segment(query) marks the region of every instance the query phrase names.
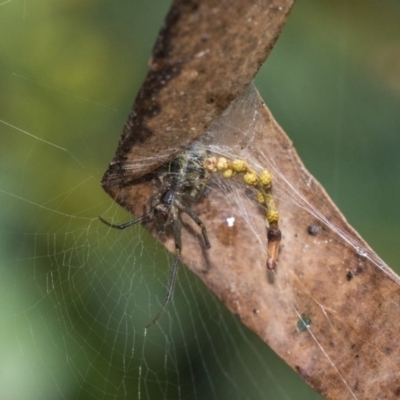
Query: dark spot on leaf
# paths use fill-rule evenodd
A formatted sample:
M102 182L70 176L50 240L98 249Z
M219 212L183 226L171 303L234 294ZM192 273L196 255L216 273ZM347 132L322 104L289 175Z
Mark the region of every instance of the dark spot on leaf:
M385 349L385 353L388 355L392 353L392 348L390 347L386 347Z
M363 268L362 266L358 266L355 270L351 271L350 270L346 273L346 277L348 281L352 280L355 276L363 272Z
M209 104L211 104L215 102L215 98L214 95L208 95L206 99L206 103Z
M299 320L297 322L297 327L300 332L302 332L306 331L310 327L312 322L310 317L308 315L304 314L303 314Z
M313 236L317 236L321 229L321 227L317 225L312 224L308 226L307 229L308 234L312 235Z
M350 271L348 271L346 275L346 277L348 281L352 280L354 276L352 272Z

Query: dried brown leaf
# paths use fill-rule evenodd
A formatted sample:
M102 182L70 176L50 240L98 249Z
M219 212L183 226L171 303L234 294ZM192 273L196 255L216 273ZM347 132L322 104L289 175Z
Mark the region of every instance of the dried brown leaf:
M184 235L183 260L190 269L199 276L224 304L267 343L312 386L325 397L331 399L359 399L396 398L400 395L400 384L397 372L400 349L397 343L397 317L400 302L399 279L376 255L349 225L322 188L302 165L290 141L251 87L242 93L220 117L209 124L250 81L261 61L259 54L241 69L238 64L240 44L233 41L221 61L216 55L231 42L221 39L221 46L209 51L215 55L204 62L204 56L194 57L206 50L199 43L202 35L226 32L229 24L221 31L214 25L197 29L208 22L195 11L191 2L176 2L159 48L167 51L153 60L152 69L126 126L115 158L103 181L103 185L113 198L134 214L140 215L155 189L150 179L130 184L179 152L208 128L208 133L201 138L202 143L216 151L242 157L256 167L266 167L274 173L274 193L281 216L282 241L278 269L270 273L265 269L266 230L264 212L238 180L227 183L222 179L216 179L205 197L196 209L207 227L212 248L206 251L199 240L198 229L189 219L182 218L192 234ZM279 21L277 26L273 24L269 42L263 37L254 47L261 43L270 48L292 3L275 1L263 5L274 5L271 20ZM167 67L176 65L179 60L183 62L176 76L160 86ZM183 37L187 40L184 50L171 45ZM165 246L173 251L173 239L166 238ZM285 11L275 12L280 3L289 5ZM232 227L226 222L231 216L236 219ZM177 6L180 10L180 18L174 19ZM235 68L248 72L243 75L235 73ZM156 91L151 85L153 81L159 82ZM225 57L232 53L232 61ZM240 18L232 12L231 18ZM199 73L201 66L207 69Z

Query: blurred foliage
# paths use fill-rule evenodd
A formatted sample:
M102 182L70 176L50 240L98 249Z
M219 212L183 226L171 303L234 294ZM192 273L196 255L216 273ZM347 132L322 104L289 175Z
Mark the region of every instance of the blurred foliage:
M0 88L0 135L2 143L0 198L1 326L0 350L3 375L0 381L2 397L10 399L59 398L123 398L125 393L137 393L141 383L144 398L159 398L168 385L171 398L179 396L175 381L185 386L186 380L196 387L198 398L320 398L255 337L230 316L196 278L182 269L170 316L179 321L164 331L151 331L137 343L129 315L138 307L138 326L144 326L164 296L168 259L160 246L137 244L138 235L147 242L147 234L137 230L121 235L98 225L97 216L107 211L117 220L129 219L103 192L98 183L113 154L124 122L143 79L150 51L169 5L164 1L98 1L30 2L13 0L0 4ZM271 56L257 78L257 85L278 121L289 134L307 167L322 182L347 218L387 263L395 269L399 237L400 117L399 108L400 86L400 4L396 1L331 1L303 0L296 5L288 23ZM148 375L139 380L124 380L124 368L139 378L139 366L148 367ZM187 368L164 366L168 355ZM133 341L135 352L129 359L123 346ZM179 395L191 399L184 390Z

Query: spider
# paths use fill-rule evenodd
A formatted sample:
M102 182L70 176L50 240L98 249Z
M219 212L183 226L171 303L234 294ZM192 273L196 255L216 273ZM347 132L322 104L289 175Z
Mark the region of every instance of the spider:
M189 149L160 169L158 174L155 174L158 191L151 197L149 202L150 206L149 211L139 217L121 225L114 225L99 217L102 222L111 227L122 230L138 223L147 223L154 222L165 228L171 227L173 233L175 245L175 259L172 268L166 298L162 307L158 313L145 328L147 328L155 324L166 308L172 297L174 290L176 281L182 246L181 239L181 231L182 227L180 215L182 212L187 214L201 229L202 235L206 248L210 248L210 243L208 239L206 228L204 224L194 211L190 207L198 202L210 177L210 173L202 166L207 155L206 151L195 149Z
M223 177L227 179L236 175L241 174L244 182L247 186L256 188L258 201L267 208L266 217L269 226L267 236L268 241L266 267L271 270L276 269L281 233L278 226L279 215L271 192L272 186L272 175L268 170L264 170L259 174L252 170L244 160L229 160L225 158L209 157L207 151L192 147L164 166L155 174L158 191L149 200L150 207L148 212L139 217L121 225L114 225L99 217L101 221L112 228L125 229L138 223L148 223L153 222L167 228L172 228L175 245L175 258L172 268L166 298L163 305L157 314L146 327L147 328L155 324L170 302L174 291L182 248L181 237L181 231L182 227L180 213L186 213L200 228L206 249L211 248L205 225L191 207L199 201L209 180L213 173L222 173Z

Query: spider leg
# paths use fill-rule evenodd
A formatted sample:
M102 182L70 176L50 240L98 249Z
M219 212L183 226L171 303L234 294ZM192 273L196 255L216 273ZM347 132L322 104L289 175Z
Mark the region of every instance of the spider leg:
M155 317L154 316L153 320L146 325L146 328L148 328L155 324L158 320L161 315L165 310L171 299L174 291L178 270L180 258L180 254L176 254L175 260L173 265L169 283L168 291L167 294L166 299L162 307Z
M122 230L127 228L137 223L139 223L147 219L151 219L152 217L153 212L151 210L150 212L143 215L126 223L118 225L116 225L112 224L105 220L100 216L99 217L100 221L101 221L105 224L113 228L119 229Z
M207 249L211 247L208 237L205 225L197 215L196 213L192 211L189 207L187 207L180 203L178 203L178 207L181 211L186 213L201 229L203 238Z
M181 224L179 219L179 215L177 214L177 210L172 209L172 221L174 237L175 245L175 258L171 272L166 298L164 303L162 307L153 320L146 325L146 329L150 327L156 323L161 315L165 310L171 299L175 288L178 270L179 264L181 257Z

